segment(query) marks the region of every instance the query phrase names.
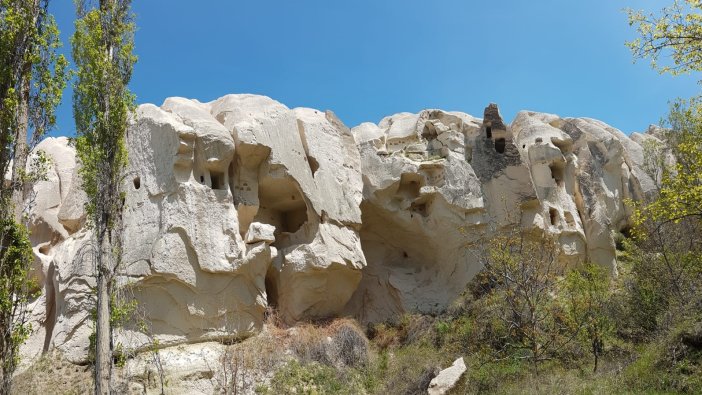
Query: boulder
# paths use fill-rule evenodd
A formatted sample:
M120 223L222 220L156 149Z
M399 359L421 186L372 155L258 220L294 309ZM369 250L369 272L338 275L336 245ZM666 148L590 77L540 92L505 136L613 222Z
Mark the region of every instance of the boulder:
M428 395L443 395L449 392L458 382L466 371L466 366L462 357L455 360L451 367L443 370L430 382L428 390Z

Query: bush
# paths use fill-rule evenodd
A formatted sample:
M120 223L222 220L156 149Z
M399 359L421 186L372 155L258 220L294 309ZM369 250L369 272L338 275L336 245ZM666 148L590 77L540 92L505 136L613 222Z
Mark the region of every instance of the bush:
M351 367L358 368L367 365L369 356L368 341L363 332L353 320L334 320L326 326L304 325L293 329L293 333L289 342L289 347L302 362L316 362L321 364L340 368L345 367Z
M260 388L256 389L258 393L264 393L287 394L291 393L300 394L330 394L355 393L340 380L335 369L315 362L304 364L297 361L291 361L278 371L275 374L271 382L271 391Z
M442 356L437 350L430 346L426 345L408 345L388 354L387 359L387 368L384 373L383 378L383 391L380 393L389 394L426 394L430 381L437 375L441 368L441 360Z

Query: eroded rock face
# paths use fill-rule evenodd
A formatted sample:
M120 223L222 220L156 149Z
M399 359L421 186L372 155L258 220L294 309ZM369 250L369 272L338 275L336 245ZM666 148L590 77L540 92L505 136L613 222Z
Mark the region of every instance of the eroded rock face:
M631 138L596 120L562 118L548 114L521 112L508 127L494 103L486 108L482 120L463 113L427 110L417 114L402 113L349 130L333 113L307 109L291 109L265 96L229 95L208 103L180 98L168 98L161 107L148 104L140 106L128 132L129 165L125 177L125 202L122 263L116 280L137 303L138 323L118 330L116 341L139 350L157 339L163 346L240 338L260 331L266 309L273 306L287 323L348 314L367 322L385 320L410 311L433 313L445 310L480 269L478 253L487 238L518 228L559 243L562 261L576 265L587 258L616 272L614 233L627 230L629 214L625 199L643 199L654 187L654 182L643 170L643 141L657 138L654 131ZM52 159L49 180L34 186L38 197L29 217L37 262L35 271L44 293L31 306L36 332L25 347L25 355L32 356L56 348L72 361L85 361L92 327L89 313L93 305L94 269L90 260L91 232L85 225L85 195L81 192L74 151L65 139L48 139L40 145Z
M365 262L359 240L361 183L359 160L352 135L333 115L307 109L292 110L268 98L246 95L230 95L208 104L179 98L168 99L161 108L149 105L141 106L129 135L131 183L125 215L125 282L132 284L134 294L159 341L172 344L246 336L260 329L265 309L270 305L278 306L282 317L289 322L333 315L345 305L359 282ZM149 342L148 336L138 331L125 334L125 339L134 338L137 345Z

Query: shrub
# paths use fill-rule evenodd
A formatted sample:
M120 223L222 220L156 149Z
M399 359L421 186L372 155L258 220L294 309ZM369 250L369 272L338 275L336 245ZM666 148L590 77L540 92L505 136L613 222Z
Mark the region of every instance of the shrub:
M363 332L354 321L342 319L333 321L326 326L303 325L293 329L289 343L289 347L302 362L317 362L324 365L338 367L361 367L366 365L369 357L368 342Z
M356 394L362 392L362 388L359 377L353 374L339 375L333 367L323 365L316 362L306 363L301 363L297 361L291 361L275 374L271 382L271 390L258 387L255 392L265 394L269 393L278 394L287 394L291 393L298 394Z
M383 379L384 383L382 393L389 394L425 394L428 388L430 382L440 370L442 356L437 350L430 346L426 345L409 345L398 349L388 355L387 366Z

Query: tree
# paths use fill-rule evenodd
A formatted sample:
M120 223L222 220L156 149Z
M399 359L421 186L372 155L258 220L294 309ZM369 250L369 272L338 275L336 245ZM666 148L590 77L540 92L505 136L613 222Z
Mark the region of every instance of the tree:
M664 8L657 13L646 13L642 11L627 10L629 25L635 27L639 36L636 40L626 43L632 52L635 59L650 59L653 67L662 73L670 73L674 75L702 70L702 6L702 0L673 0L673 4ZM670 54L671 64L660 64L661 55Z
M48 0L0 0L0 170L4 176L0 189L0 361L2 365L2 384L0 394L10 393L12 376L19 359L19 347L28 335L30 329L25 322L26 304L31 295L32 288L28 275L28 269L33 257L25 222L22 215L24 195L31 183L37 179L37 175L26 171L28 153L41 138L55 123L55 109L61 99L67 76L66 72L67 62L57 51L60 46L59 33L54 19L48 12ZM4 178L13 163L10 181ZM46 158L39 154L40 165L45 164Z
M665 132L665 142L675 162L669 164L663 163L658 193L651 201L637 204L633 216L636 232L637 244L630 249L637 253L632 257L634 280L631 293L640 305L648 305L650 311L684 308L697 299L702 290L702 211L702 106L698 97L690 100L679 100L672 104ZM656 315L648 314L644 321L651 330L657 328L661 322Z
M12 382L12 376L19 361L19 347L26 339L31 328L25 324L26 303L30 296L30 284L27 279L29 263L33 258L31 246L25 227L10 217L4 217L0 223L0 241L3 247L2 258L0 265L0 325L2 325L2 333L0 337L0 351L2 355L2 382L0 388L0 394L10 394Z
M87 209L89 224L92 228L94 237L93 258L96 266L97 284L95 372L95 393L101 395L110 391L112 363L112 332L110 322L111 297L114 274L120 259L120 226L123 203L120 185L127 158L125 139L128 118L134 107L134 96L127 87L136 58L133 54L134 23L130 0L99 0L99 4L93 4L88 0L76 0L77 17L75 34L72 39L73 55L77 69L77 77L74 87L73 106L77 132L76 145L84 188L88 197Z
M497 350L499 358L512 358L529 360L538 373L538 364L553 357L575 338L578 328L574 333L568 321L564 319L562 309L557 302L557 296L561 285L559 279L564 273L566 268L558 260L558 247L549 240L531 240L522 235L510 234L493 238L488 244L487 250L482 254L482 261L487 279L482 282L485 296L488 301L489 316L498 318L500 323L498 328L493 328L491 343Z
M613 328L613 324L607 310L607 306L610 296L610 279L604 267L589 263L572 270L567 275L564 296L568 317L571 323L572 330L578 333L580 338L587 342L594 359L593 372L597 371L599 359L603 352L605 339L609 336Z
M658 160L663 169L658 174L660 183L657 194L651 201L636 205L633 221L636 226L637 243L632 257L634 277L630 293L638 305L634 309L641 310L640 306L648 306L648 312L660 311L660 314L643 314L644 321L652 330L658 328L664 315L673 316L685 314L685 308L694 309L702 308L700 301L702 277L702 175L702 97L696 97L689 100L677 100L672 105L665 131L665 144L672 160ZM629 24L635 27L640 37L628 44L636 59L650 58L653 67L662 73L677 74L702 71L702 0L674 0L672 4L655 13L628 10ZM657 62L664 56L672 60L664 65ZM669 154L659 150L659 154Z

